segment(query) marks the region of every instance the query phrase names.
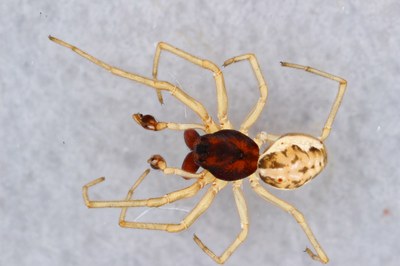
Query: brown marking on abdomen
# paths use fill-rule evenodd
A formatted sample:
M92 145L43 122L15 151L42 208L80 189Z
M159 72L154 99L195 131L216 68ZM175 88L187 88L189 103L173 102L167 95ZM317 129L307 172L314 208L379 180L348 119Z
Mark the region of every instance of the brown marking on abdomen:
M258 164L258 174L263 181L275 187L283 189L293 189L301 186L306 183L320 173L326 164L326 154L324 145L321 141L313 137L305 135L287 135L282 137L269 147L263 155L261 155Z

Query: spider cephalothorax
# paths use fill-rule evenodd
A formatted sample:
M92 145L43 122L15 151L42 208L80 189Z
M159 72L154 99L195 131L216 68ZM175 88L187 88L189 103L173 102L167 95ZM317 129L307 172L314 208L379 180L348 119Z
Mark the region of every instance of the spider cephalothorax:
M182 169L195 174L200 166L207 170L217 178L226 181L233 181L242 179L254 173L257 169L257 163L259 155L259 147L252 139L238 131L234 130L221 130L214 133L201 136L193 129L185 130L184 136L186 144L191 150L183 162Z
M194 240L205 253L218 263L224 263L247 237L249 225L247 206L242 188L243 179L248 178L251 188L261 197L291 214L301 227L315 250L316 254L307 247L305 251L314 259L324 263L328 263L328 258L313 234L304 217L295 207L271 194L259 182L260 178L268 184L281 189L296 189L311 180L323 170L327 161L326 149L323 142L328 136L346 88L346 80L313 68L289 63L281 62L282 66L300 69L339 82L339 87L337 95L321 134L318 138L302 134L289 134L278 136L262 132L252 139L248 135L248 130L257 120L266 102L268 89L256 58L253 54L245 54L226 60L223 65L224 67L239 61L248 60L259 84L260 98L238 130L234 130L227 116L228 102L223 75L219 67L210 61L201 59L165 43L159 42L155 54L152 78L148 78L114 67L59 39L49 36L50 40L68 48L114 74L146 85L155 89L159 100L162 104L162 91L167 91L197 114L201 120L201 124L188 124L165 122L160 122L150 115L134 114L133 119L146 130L159 131L165 129L184 130L185 141L190 150L183 163L182 168L168 167L164 158L160 155L154 155L148 161L153 169L161 170L166 175L174 174L195 181L189 186L159 197L144 199L132 199L133 193L149 172L149 168L142 174L129 191L125 199L112 201L93 201L88 198L88 188L105 180L103 176L83 186L83 195L86 205L91 208L101 208L108 207L121 208L119 223L122 227L177 232L187 229L207 210L220 190L231 184L241 223L241 230L235 239L219 257L215 254L194 234ZM213 73L217 92L218 114L219 123L215 122L202 104L187 94L177 86L157 78L158 68L161 51L167 51ZM178 223L161 223L126 221L126 212L129 207L158 207L193 196L208 185L207 191L195 207ZM259 155L260 149L267 141L269 145L266 150ZM202 130L205 134L201 136L195 130ZM201 166L204 170L196 173Z

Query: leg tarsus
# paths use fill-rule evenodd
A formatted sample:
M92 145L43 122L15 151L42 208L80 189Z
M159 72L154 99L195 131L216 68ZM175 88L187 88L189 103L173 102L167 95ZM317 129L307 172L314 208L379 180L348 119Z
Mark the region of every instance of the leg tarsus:
M314 68L307 66L300 65L286 62L281 62L282 67L288 67L303 70L320 76L326 78L333 80L339 83L338 92L334 101L327 119L323 128L321 136L319 138L323 141L328 137L331 130L331 127L336 116L338 110L341 104L342 99L346 90L347 85L347 81L342 78Z
M293 206L283 200L280 199L269 192L263 187L259 183L258 178L254 174L249 177L251 187L259 196L268 201L274 204L284 210L290 213L297 222L301 227L304 233L305 233L317 254L314 254L308 247L305 251L310 255L312 259L319 261L326 264L329 260L327 256L318 242L314 235L312 231L301 212L299 211Z
M248 232L248 224L244 225L242 225L242 229L241 231L232 244L219 256L218 256L205 245L200 239L197 235L194 234L193 239L198 246L210 257L216 262L216 263L221 264L225 263L229 258L242 242L244 242L247 236Z
M83 186L82 191L83 198L86 206L89 208L94 208L93 206L93 202L89 200L88 193L88 189L93 186L104 181L105 181L105 177L100 177L90 182Z
M310 250L307 246L306 249L303 251L305 252L314 260L318 261L324 264L327 264L329 262L329 258L326 257L325 260L323 260L317 255L312 252L311 249Z
M83 196L85 204L88 208L103 208L122 207L121 204L127 204L127 202L125 201L93 201L89 199L88 193L88 189L93 186L104 181L106 177L100 177L90 182L83 186L82 191ZM150 169L146 169L134 184L130 190L131 191L135 190L140 184L148 174L150 171Z
M233 253L246 238L248 233L249 224L248 217L247 208L244 196L241 187L242 181L235 181L233 184L233 190L236 204L240 219L241 223L241 230L234 241L232 242L220 256L218 256L212 251L194 234L193 238L197 245L209 256L216 262L222 265Z

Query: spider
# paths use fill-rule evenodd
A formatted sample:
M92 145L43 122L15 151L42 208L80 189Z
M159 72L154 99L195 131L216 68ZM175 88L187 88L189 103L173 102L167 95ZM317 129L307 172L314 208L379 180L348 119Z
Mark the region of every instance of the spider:
M275 188L289 190L298 188L316 177L324 168L327 162L327 153L323 141L327 138L346 89L347 82L341 78L313 68L281 61L282 66L303 70L339 82L337 94L326 122L319 137L296 133L287 134L279 136L262 132L252 139L248 135L248 130L257 120L266 103L268 88L255 55L250 53L231 58L224 62L224 67L240 61L249 61L259 85L259 99L238 130L234 130L227 116L228 103L223 74L218 66L210 61L199 58L163 42L158 43L154 59L152 78L144 77L112 66L92 56L78 48L57 38L49 36L50 40L73 51L115 75L144 84L155 89L159 101L163 104L162 91L168 91L176 98L192 110L200 117L202 124L184 124L158 121L151 115L134 114L133 119L145 129L156 131L167 129L184 130L184 140L190 151L184 160L181 168L168 167L165 159L159 155L153 155L148 161L151 168L159 170L168 175L176 175L195 180L191 185L163 196L145 199L131 199L135 190L149 173L150 169L146 170L132 186L124 200L93 201L89 199L88 192L89 188L105 180L103 176L83 186L83 196L86 206L90 208L122 208L118 223L123 227L141 229L160 230L171 232L180 232L190 227L210 206L220 191L231 183L242 229L233 241L219 257L205 245L195 233L194 242L217 263L223 264L247 237L249 226L248 211L242 188L242 183L246 177L249 181L251 189L262 198L272 203L291 214L304 231L316 253L307 247L305 251L312 259L325 263L330 261L318 242L301 212L290 204L268 192L260 183L260 179ZM210 116L204 106L175 85L157 78L160 55L162 51L167 51L213 73L215 81L218 107L218 124ZM193 209L178 223L159 223L127 221L125 217L128 207L158 207L194 196L206 186L210 186L204 195ZM259 152L264 144L269 144L263 152ZM204 131L205 135L200 135L196 130ZM203 171L197 171L201 167Z

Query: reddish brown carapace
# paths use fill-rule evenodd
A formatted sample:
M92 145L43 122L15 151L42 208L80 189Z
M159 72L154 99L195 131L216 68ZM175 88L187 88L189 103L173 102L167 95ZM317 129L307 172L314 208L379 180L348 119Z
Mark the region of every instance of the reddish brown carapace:
M186 157L183 162L182 169L189 172L194 173L201 167L207 170L220 180L231 181L242 179L254 173L257 169L257 163L259 156L259 147L253 140L240 132L235 130L221 130L214 133L201 136L193 129L185 130L184 137L186 144L191 151Z

